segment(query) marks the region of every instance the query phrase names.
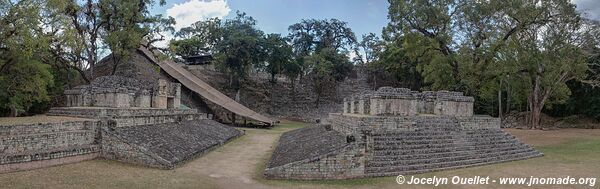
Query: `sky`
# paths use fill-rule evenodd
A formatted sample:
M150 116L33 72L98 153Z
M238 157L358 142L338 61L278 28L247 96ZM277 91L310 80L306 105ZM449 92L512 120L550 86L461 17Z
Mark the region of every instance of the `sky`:
M267 33L279 33L285 36L288 32L287 27L304 19L324 19L335 18L347 22L349 27L355 32L356 36L360 39L363 34L374 33L380 35L383 27L388 23L387 14L387 9L389 5L388 0L171 0L167 0L167 4L163 6L154 6L151 11L153 14L161 14L175 18L177 23L175 26L176 30L189 25L197 21L213 17L224 18L231 18L235 16L236 11L242 11L253 17L257 20L257 27ZM600 0L571 0L576 4L578 10L584 12L584 16L593 19L600 20Z
M178 29L188 26L197 21L213 17L226 18L233 18L238 10L246 13L250 16L257 20L257 27L267 33L279 33L287 36L289 26L302 20L311 18L320 19L324 19L335 18L347 22L349 27L354 31L358 38L362 35L371 32L380 34L384 26L388 24L387 15L387 10L389 3L385 0L180 0L168 1L165 6L154 6L152 10L153 14L161 14L175 18L176 22L175 28Z

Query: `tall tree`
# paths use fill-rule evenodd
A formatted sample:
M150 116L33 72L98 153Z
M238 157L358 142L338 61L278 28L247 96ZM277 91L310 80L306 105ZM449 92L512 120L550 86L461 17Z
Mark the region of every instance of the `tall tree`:
M334 87L336 83L345 79L352 69L352 65L347 55L351 52L356 52L357 40L354 33L347 25L347 23L336 19L323 20L309 19L292 25L287 29L291 32L288 37L291 41L295 58L300 66L302 75L309 75L313 83L314 91L317 96L316 102L318 106L323 93L324 89Z
M234 89L237 90L237 94L239 94L241 87L241 82L247 78L248 71L255 65L264 61L264 52L262 47L264 40L262 31L256 28L256 20L242 12L237 12L237 16L233 19L227 20L222 24L222 31L221 40L216 47L216 58L225 69L230 76L230 81Z
M301 60L302 69L305 74L313 69L307 67L312 64L304 64L305 57L309 56L322 50L323 49L333 49L336 53L345 54L354 51L357 43L357 40L354 33L347 25L347 23L336 19L322 20L310 19L308 20L302 20L298 23L289 26L288 30L290 31L289 37L291 41L296 59Z
M288 44L287 40L279 34L269 34L266 36L266 40L264 44L264 48L266 57L266 64L265 69L271 76L271 82L276 82L276 75L281 74L284 70L287 64L292 64L293 58L292 48L290 44Z
M220 18L209 18L211 19L199 21L195 23L188 27L181 28L175 35L178 39L171 40L169 47L171 51L173 51L176 56L175 58L197 55L203 52L212 53L216 53L216 45L220 42L222 33L222 24Z
M579 16L572 3L566 0L552 0L548 1L536 0L496 1L467 1L445 0L440 1L422 0L403 1L399 0L390 0L389 17L391 21L386 30L390 33L393 39L401 35L404 39L402 46L409 58L414 61L428 88L436 90L446 89L463 91L481 100L491 100L492 94L504 91L512 95L515 91L525 93L529 95L515 95L515 97L529 96L526 100L531 111L531 126L539 129L539 117L541 110L550 99L556 100L568 94L564 86L566 81L581 78L581 70L586 68L581 64L582 56L580 44L572 40L580 37ZM525 80L523 73L528 73L530 84L519 83ZM508 62L516 62L520 66L511 66ZM501 86L510 86L510 92ZM562 58L552 56L563 54Z
M29 110L31 106L35 104L49 101L49 96L46 89L53 85L53 77L49 70L49 66L41 63L41 57L47 54L50 39L44 33L41 22L43 18L41 14L43 8L44 2L42 1L29 0L19 1L0 0L0 38L0 89L0 113L10 112L10 116L17 116Z

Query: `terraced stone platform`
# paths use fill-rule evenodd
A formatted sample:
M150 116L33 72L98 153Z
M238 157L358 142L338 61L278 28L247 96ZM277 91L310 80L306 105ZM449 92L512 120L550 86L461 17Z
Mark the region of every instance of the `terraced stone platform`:
M501 129L499 119L488 116L472 115L472 97L463 97L461 93L444 91L419 93L405 89L384 88L386 89L355 98L344 106L344 113L333 113L329 115L329 125L315 126L285 133L281 138L265 171L265 177L273 179L300 179L304 180L325 179L340 179L405 175L505 162L542 156L544 155Z

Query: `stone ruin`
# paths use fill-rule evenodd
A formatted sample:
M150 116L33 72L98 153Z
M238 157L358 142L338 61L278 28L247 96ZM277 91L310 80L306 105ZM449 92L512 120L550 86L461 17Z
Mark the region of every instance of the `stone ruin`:
M360 114L378 116L383 116L387 115L394 116L414 116L420 114L429 114L455 116L473 116L473 107L474 97L464 96L462 92L438 91L429 91L419 92L404 88L383 87L376 91L370 91L363 94L353 96L350 98L345 98L343 104L343 113L348 114Z
M102 158L164 169L171 169L187 161L205 153L243 134L241 131L214 121L211 115L194 109L180 109L180 83L168 83L166 80L144 81L118 76L104 76L96 79L88 85L79 86L65 92L67 107L54 107L46 115L51 116L64 116L84 118L84 120L12 125L0 125L0 158L0 173L38 168L98 158Z
M118 76L104 76L96 79L89 85L81 85L69 90L65 90L64 94L66 99L66 106L71 107L101 107L124 108L131 108L135 107L142 108L147 108L176 109L180 108L181 90L181 84L177 83L171 83L160 78L156 83L139 81L135 79Z
M500 120L493 117L473 114L473 105L474 99L459 92L441 91L432 91L418 92L403 88L382 87L376 91L368 91L344 100L342 113L331 113L328 119L329 123L295 130L283 134L265 170L266 177L273 179L340 179L403 175L497 163L524 159L541 156L542 154L513 136L500 129Z

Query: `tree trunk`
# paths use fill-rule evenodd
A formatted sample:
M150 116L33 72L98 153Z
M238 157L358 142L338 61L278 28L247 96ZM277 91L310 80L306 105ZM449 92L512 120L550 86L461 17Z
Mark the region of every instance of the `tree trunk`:
M10 117L16 117L18 116L18 112L17 108L13 105L11 105L10 108Z
M505 106L506 104L506 109L505 113L508 114L510 114L510 102L511 94L509 82L506 82L507 86L506 87L507 94L506 101Z
M275 74L271 74L271 82L274 83L276 82Z
M296 98L295 83L295 79L291 79L292 93L292 101L295 102L296 102Z
M541 91L540 87L541 77L538 72L535 77L533 85L533 90L529 99L530 113L530 128L533 129L538 129L540 126L540 120L541 110L543 106L543 104L540 105L540 99Z
M502 98L501 100L502 96L501 93L502 81L500 81L500 83L498 93L498 115L501 120L502 120L503 116L502 111L503 113L502 104Z
M118 57L117 59L114 54L114 52L112 56L113 62L113 69L111 75L114 75L116 73L117 67L120 61Z

